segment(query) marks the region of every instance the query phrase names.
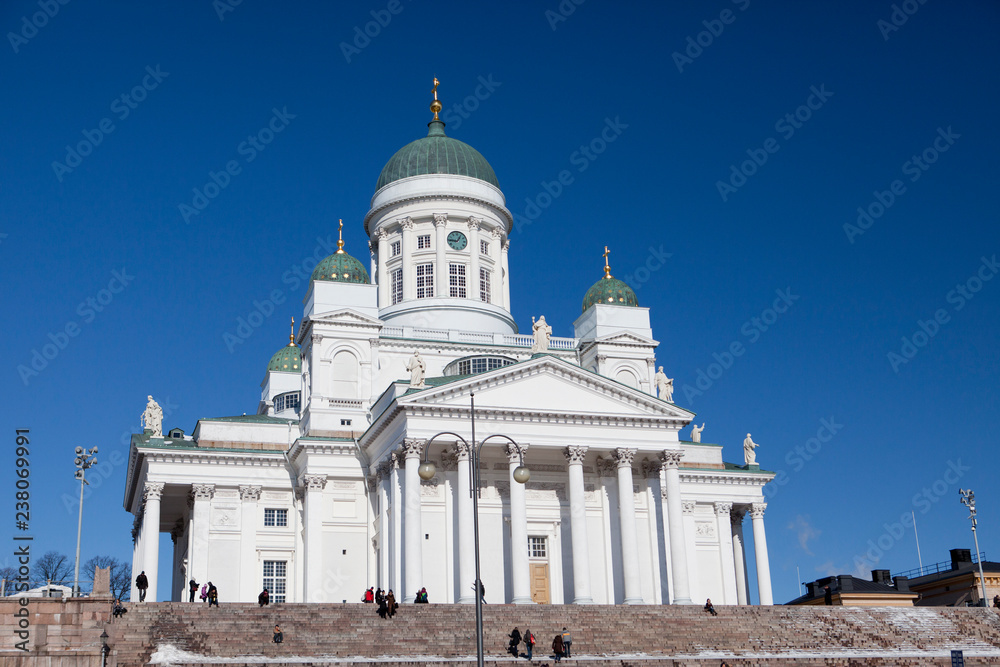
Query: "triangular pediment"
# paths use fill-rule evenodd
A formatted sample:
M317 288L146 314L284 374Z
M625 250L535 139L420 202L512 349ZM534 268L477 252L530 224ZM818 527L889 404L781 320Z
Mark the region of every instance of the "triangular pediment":
M660 345L658 341L627 331L622 331L596 338L593 342L600 343L627 345L654 346Z
M318 314L310 318L310 322L314 323L342 325L346 324L353 325L357 325L376 326L381 327L384 323L379 319L361 313L351 309L342 309Z
M400 405L469 406L469 393L475 393L476 410L573 415L600 417L605 416L666 419L689 422L695 415L684 409L555 357L546 355L510 366L409 394L399 399Z

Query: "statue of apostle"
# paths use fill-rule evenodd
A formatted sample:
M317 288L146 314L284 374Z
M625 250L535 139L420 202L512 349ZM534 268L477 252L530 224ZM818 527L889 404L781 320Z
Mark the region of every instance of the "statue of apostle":
M147 404L141 418L144 431L150 431L153 436L162 437L162 428L163 412L160 406L156 402L151 395L149 395Z
M425 388L426 363L419 354L419 351L415 351L413 356L409 361L406 368L410 373L410 382L409 387L412 389L421 389Z
M534 342L531 350L532 354L543 353L548 351L552 330L547 324L544 316L540 316L536 322L533 317L533 323L532 327Z
M748 433L743 443L744 449L745 461L746 465L756 465L756 461L755 448L759 447L760 445L752 440L750 432Z
M654 377L654 383L657 389L659 398L672 403L673 379L666 376L661 365Z

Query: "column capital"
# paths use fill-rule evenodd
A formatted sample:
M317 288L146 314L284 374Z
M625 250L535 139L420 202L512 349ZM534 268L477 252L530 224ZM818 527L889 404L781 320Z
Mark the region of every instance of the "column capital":
M215 485L213 484L193 484L190 495L191 499L195 501L200 500L210 500L214 497Z
M258 502L260 498L262 487L260 486L246 485L241 485L239 488L240 497L242 502Z
M663 467L661 462L652 460L645 457L641 463L641 470L644 476L644 477L651 478L658 477Z
M447 224L448 220L448 213L433 213L433 219L435 227L441 227Z
M599 454L596 460L596 467L601 477L614 477L617 466L614 460L600 455Z
M694 513L696 504L695 500L683 500L682 503L682 510L684 514L690 515Z
M459 440L456 440L453 444L453 450L457 461L468 461L470 457L471 446L469 444Z
M389 235L385 228L380 228L376 233L378 242L387 241Z
M164 483L154 482L146 482L144 485L144 500L160 500L164 486Z
M523 455L528 449L528 444L520 444L516 445L509 443L505 445L505 452L508 458L508 463L517 463L521 462Z
M389 477L393 466L391 459L387 459L380 462L376 465L376 475L380 481Z
M730 516L731 522L733 526L741 526L743 522L744 517L746 513L746 507L737 506L732 509Z
M588 451L588 447L584 446L567 446L563 452L564 455L568 464L573 465L575 464L582 465Z
M500 227L496 227L491 230L491 235L493 239L498 241L503 237L503 232Z
M683 456L683 452L676 450L663 450L659 455L660 460L664 467L668 469L675 469L679 467L679 464Z
M631 468L632 463L637 450L634 448L616 448L613 453L618 468L626 467Z
M767 506L767 503L760 502L762 503L753 503L750 510L751 518L756 519L763 518L764 513Z
M325 488L327 481L326 475L314 474L307 474L301 476L301 483L307 491L321 491Z
M481 226L482 222L482 218L475 216L469 216L467 223L470 230L479 230Z
M715 511L718 516L726 516L730 515L732 508L732 503L722 502L715 502L714 505Z
M378 475L366 475L366 482L369 493L373 493L377 490L377 486L379 482L379 479Z
M412 230L413 226L413 221L410 215L396 220L397 222L403 230Z
M505 240L504 241L502 247L503 252L504 251L509 251L510 243L509 239Z
M415 458L419 459L422 455L426 441L412 438L407 438L403 440L402 446L404 459L410 459Z
M311 340L313 344L320 344L324 338L323 334L319 333L313 333L311 336Z

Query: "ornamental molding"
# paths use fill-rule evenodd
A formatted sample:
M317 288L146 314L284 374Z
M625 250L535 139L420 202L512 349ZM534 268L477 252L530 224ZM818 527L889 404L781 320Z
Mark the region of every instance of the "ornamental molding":
M162 492L164 487L164 483L154 482L146 482L144 486L144 492L143 497L145 501L154 500L160 500L162 496Z
M732 503L722 502L715 502L714 507L715 511L718 516L729 516L731 512L732 508Z
M750 510L751 518L754 519L762 519L768 503L752 503Z
M606 458L598 454L596 461L596 466L599 476L604 477L612 477L616 475L617 465L613 459Z
M407 217L400 218L395 221L399 224L400 228L407 231L412 230L413 226L413 219L409 216L405 216Z
M677 469L681 460L684 455L682 451L672 450L664 450L659 455L660 460L664 468L669 469Z
M215 493L215 484L193 484L191 489L190 496L193 501L197 501L212 500Z
M696 470L680 468L680 477L683 482L732 486L753 487L757 493L773 476L768 476L748 474L742 474L738 472L719 470L714 471L708 470Z
M503 231L498 227L494 227L491 231L491 236L495 241L499 241L503 235Z
M741 527L746 513L746 507L737 507L731 511L730 516L731 524L735 527Z
M425 441L423 440L411 438L405 438L402 443L403 455L405 459L417 459L421 458L424 449Z
M509 238L508 240L503 240L502 250L505 252L509 252L510 244Z
M567 462L570 465L579 464L577 465L582 465L588 451L588 447L584 446L567 446L563 452Z
M386 220L381 219L382 214L391 209L399 210L408 204L415 203L429 204L434 203L443 203L448 206L454 206L457 202L465 204L472 204L481 206L496 214L508 231L513 230L513 219L511 213L504 207L499 207L492 201L468 195L414 194L414 195L397 198L386 202L371 210L366 215L363 223L365 231L370 234L370 225L373 220L379 220L380 225L386 224Z
M469 216L467 223L469 229L474 231L478 231L481 227L483 220L481 217L473 216Z
M697 537L708 538L714 538L716 534L716 528L715 524L709 521L698 521L695 525L695 533Z
M325 336L321 333L317 333L313 332L311 336L311 342L314 344L320 344Z
M433 213L433 220L435 227L440 227L446 225L448 221L448 214L446 213L438 214L440 213Z
M690 500L682 500L682 510L683 514L690 515L694 515L696 505L696 501Z
M649 478L656 478L658 479L663 466L661 462L652 460L648 458L644 458L640 468L644 477Z
M377 238L379 242L383 242L388 240L389 235L385 228L380 228L376 233Z
M301 484L307 491L323 491L327 483L327 479L326 475L316 474L306 474L301 476Z
M631 466L635 455L638 450L634 448L617 448L612 452L618 468L628 468L631 472Z
M468 461L470 456L471 446L466 442L456 440L452 445L454 454L456 461Z
M378 338L370 338L369 340L369 344L372 348L377 350L379 348L380 344L380 339Z
M452 450L444 450L441 455L440 467L446 472L449 472L457 470L458 460L458 455Z
M508 459L508 463L512 464L515 463L521 463L523 456L527 451L529 446L526 444L521 444L515 445L508 442L504 447L505 452Z
M260 498L262 490L261 486L240 485L239 489L240 499L244 502L258 502Z

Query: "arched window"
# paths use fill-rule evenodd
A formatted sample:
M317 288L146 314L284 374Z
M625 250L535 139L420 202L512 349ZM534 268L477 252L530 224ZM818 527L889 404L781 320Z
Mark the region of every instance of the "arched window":
M334 356L331 367L332 377L332 398L348 398L353 399L358 398L359 392L358 384L359 364L357 358L351 353L347 351L340 351Z
M636 377L630 370L620 370L616 375L615 379L619 382L633 388L638 388L638 382Z

